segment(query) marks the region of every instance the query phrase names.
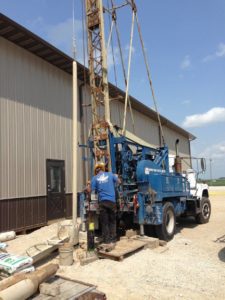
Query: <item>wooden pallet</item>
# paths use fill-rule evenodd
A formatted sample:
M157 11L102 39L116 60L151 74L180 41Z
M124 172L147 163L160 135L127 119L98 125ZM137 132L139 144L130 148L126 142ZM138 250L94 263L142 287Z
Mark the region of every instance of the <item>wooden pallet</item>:
M70 300L74 299L79 300L105 300L106 298L105 294L100 292L96 290L96 286L76 280L72 280L65 277L58 276L54 276L47 280L47 283L51 285L52 291L57 286L59 290L59 294L56 296L50 296L46 294L38 294L28 299L39 300L50 300L54 299L61 300Z
M146 247L148 244L148 242L131 239L124 239L117 242L115 248L109 252L107 252L103 250L100 249L98 252L98 256L101 258L107 258L119 261L121 261L126 257L132 254L133 254L139 250L146 248Z

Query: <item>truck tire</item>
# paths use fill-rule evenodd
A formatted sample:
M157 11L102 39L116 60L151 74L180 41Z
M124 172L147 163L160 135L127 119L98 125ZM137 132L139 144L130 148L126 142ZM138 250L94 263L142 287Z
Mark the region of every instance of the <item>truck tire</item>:
M176 225L176 220L174 208L171 202L166 202L163 207L163 211L162 224L157 226L156 227L156 231L158 238L162 240L169 241L173 239L175 233Z
M211 204L209 199L204 197L203 197L201 201L201 211L196 217L196 222L199 224L203 224L208 223L210 218L211 212Z

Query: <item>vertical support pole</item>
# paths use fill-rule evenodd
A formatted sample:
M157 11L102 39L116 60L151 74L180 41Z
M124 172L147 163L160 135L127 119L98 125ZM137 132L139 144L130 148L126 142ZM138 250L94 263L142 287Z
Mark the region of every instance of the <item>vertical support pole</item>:
M77 153L78 143L77 122L78 118L77 109L78 102L77 95L77 65L76 61L73 61L73 99L72 103L73 109L73 117L72 121L73 125L72 149L73 157L73 164L72 185L72 212L73 224L76 225L77 221Z

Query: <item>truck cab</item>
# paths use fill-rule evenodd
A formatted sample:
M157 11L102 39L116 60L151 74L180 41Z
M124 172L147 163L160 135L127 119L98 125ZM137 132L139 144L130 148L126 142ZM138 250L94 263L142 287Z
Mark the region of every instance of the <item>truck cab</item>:
M190 184L190 192L192 195L197 197L201 199L204 197L209 197L209 194L208 189L209 189L207 184L203 183L198 183L197 180L197 172L193 169L187 169L186 172L186 176Z

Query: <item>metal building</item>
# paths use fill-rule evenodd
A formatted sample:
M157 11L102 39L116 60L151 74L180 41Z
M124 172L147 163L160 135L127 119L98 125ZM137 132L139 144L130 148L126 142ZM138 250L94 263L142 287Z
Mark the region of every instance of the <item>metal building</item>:
M49 220L70 217L72 212L72 62L71 58L42 39L0 13L0 232L8 230L20 231L45 225ZM156 147L160 145L160 136L156 113L131 96L135 125L135 135ZM78 107L79 115L78 119L79 143L84 144L87 140L91 118L89 89L84 83L85 68L78 63L78 85L77 90L79 102ZM161 117L166 142L169 147L171 155L175 153L174 145L176 138L180 139L179 151L181 156L190 156L190 141L196 137L165 118ZM110 84L110 97L119 99L111 102L112 119L113 123L121 126L124 104L124 92ZM84 148L79 148L79 167L78 186L80 191L87 180L88 161ZM128 113L127 129L132 132L131 117Z

